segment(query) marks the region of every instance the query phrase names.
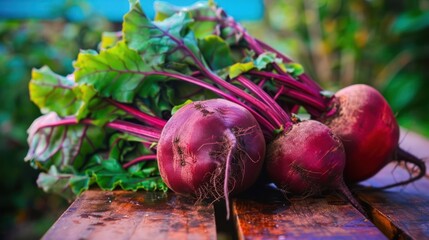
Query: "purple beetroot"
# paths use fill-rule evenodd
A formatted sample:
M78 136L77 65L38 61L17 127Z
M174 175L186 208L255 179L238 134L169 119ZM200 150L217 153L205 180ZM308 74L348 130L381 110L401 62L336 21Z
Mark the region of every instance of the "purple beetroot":
M334 189L338 187L342 181L342 174L345 164L345 153L341 141L332 133L328 127L321 123L312 120L308 120L293 125L291 129L287 133L282 135L267 147L267 172L274 182L281 188L288 192L303 194L317 193L324 189L329 188Z
M393 112L388 104L381 94L373 88L362 84L350 86L342 89L336 93L332 105L336 110L335 114L327 117L321 117L320 120L330 127L335 134L342 140L345 147L347 158L347 162L344 174L347 182L358 182L369 178L374 175L388 163L393 159L395 151L398 147L399 135L399 127L397 123Z
M251 186L257 179L261 171L265 154L265 140L258 123L252 115L244 108L227 100L219 99L198 101L185 105L175 113L163 128L157 148L157 156L160 173L167 186L177 193L194 196L201 199L206 198L214 199L225 198L228 207L228 195L242 192Z

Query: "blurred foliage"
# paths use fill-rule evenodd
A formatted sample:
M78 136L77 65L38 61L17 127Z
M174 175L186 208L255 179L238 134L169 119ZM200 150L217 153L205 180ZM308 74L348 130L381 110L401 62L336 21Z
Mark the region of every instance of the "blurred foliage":
M37 171L32 169L23 159L28 149L26 141L27 135L26 131L31 123L40 113L33 103L29 101L28 84L30 77L31 69L47 65L57 73L66 74L72 72L72 62L77 56L79 49L96 48L101 36L101 32L112 30L113 26L101 17L89 17L81 22L69 22L65 19L58 19L47 22L34 20L9 21L0 21L0 157L0 175L2 179L0 183L1 194L0 203L0 238L31 239L39 238L52 224L66 208L67 202L58 196L46 194L36 187Z
M399 123L405 127L429 136L429 107L427 91L429 87L429 73L426 69L429 63L429 42L426 38L429 34L429 1L423 0L348 0L314 0L292 1L266 0L266 16L262 22L245 24L250 33L263 40L304 65L306 71L324 87L331 90L335 90L354 83L366 83L379 89L386 98L397 115Z

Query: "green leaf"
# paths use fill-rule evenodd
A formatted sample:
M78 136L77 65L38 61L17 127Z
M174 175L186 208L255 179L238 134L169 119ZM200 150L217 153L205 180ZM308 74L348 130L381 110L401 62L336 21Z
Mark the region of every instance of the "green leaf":
M102 166L108 171L114 173L120 173L124 171L122 167L117 160L113 159L108 159L101 162Z
M127 162L130 158L133 159L138 156L130 156L130 154L137 149L138 153L135 155L142 155L150 152L148 151L138 151L142 148L145 149L143 144L141 138L129 134L123 133L116 133L110 138L109 143L109 158L116 159L121 162Z
M236 77L243 73L245 73L251 70L257 68L255 69L261 70L265 69L269 64L274 63L282 63L281 59L277 58L276 59L276 54L271 52L263 52L265 53L259 55L256 59L252 60L254 52L249 52L245 53L245 58L243 59L243 63L236 63L230 67L229 68L229 76L231 79Z
M103 99L99 97L98 93L93 85L83 84L76 85L73 74L66 77L60 76L51 71L47 66L40 69L33 69L32 76L33 76L29 86L31 98L41 110L44 113L54 112L63 117L72 115L76 116L78 120L88 117L90 117L94 119L93 123L100 126L121 116L125 115L124 111L120 111L115 107L108 103Z
M276 58L276 54L271 52L264 52L255 59L254 62L255 67L259 70L262 70L266 68L269 64L274 63L280 63L283 61L279 58Z
M74 93L76 97L80 99L82 103L76 114L75 114L78 120L80 120L88 116L91 112L89 108L89 103L90 103L92 99L96 98L97 94L97 92L92 85L82 84L74 88Z
M276 136L284 132L284 128L282 124L280 127L280 128L274 130L274 132L273 132L275 136Z
M111 97L121 102L131 103L138 90L144 76L142 73L151 69L144 63L137 52L127 47L127 45L122 41L113 47L102 51L98 54L93 51L82 51L78 56L77 60L74 64L75 70L75 77L76 81L79 85L86 84L91 86L103 97Z
M156 161L144 162L135 166L134 168L126 170L122 168L118 161L114 159L103 160L96 162L93 162L97 160L94 158L91 164L92 166L85 171L87 175L94 179L94 181L102 190L113 190L118 187L119 187L125 190L134 190L142 189L150 191L160 190L165 191L168 189L167 187L160 177Z
M304 69L302 65L297 63L285 63L286 71L294 77L298 77L300 75L304 73Z
M157 30L146 16L142 10L138 2L131 3L131 8L129 12L124 16L123 29L124 39L127 44L130 48L134 49L140 52L144 51L144 59L148 59L152 58L152 65L156 66L164 63L166 57L157 53L163 52L164 54L169 48L162 48L162 44L156 45L150 42L149 41L153 35L159 33ZM156 30L152 30L153 27Z
M153 191L157 190L166 191L168 189L165 184L162 180L160 176L146 178L132 177L125 174L115 174L115 175L103 173L94 173L93 175L97 184L101 189L106 190L113 190L119 187L125 190L134 191L142 189L149 191Z
M104 160L99 157L92 158L92 162L88 165L88 169L82 173L60 172L55 166L51 166L47 173L40 173L37 182L38 186L47 192L55 193L62 196L70 201L89 188L93 184L97 184L102 190L113 190L118 187L122 188L124 190L130 190L135 191L139 189L143 189L149 191L167 191L168 189L159 174L156 162L144 163L139 166L135 165L132 171L123 169L116 160L112 159Z
M323 91L320 91L321 96L328 98L332 98L335 94L334 92L326 90L321 90Z
M67 173L60 173L55 166L51 166L48 172L46 173L43 172L39 174L37 181L37 185L41 188L46 192L54 193L59 195L70 201L71 201L78 195L89 188L90 182L90 177L83 175L75 175Z
M214 30L218 24L212 21L200 21L194 18L198 16L211 17L216 17L216 13L214 10L214 3L200 1L193 4L189 6L179 7L169 3L160 1L156 1L154 4L155 14L155 21L162 21L171 16L179 12L185 12L191 16L194 20L189 26L194 33L197 39L201 39L213 34Z
M157 22L151 22L143 12L139 3L133 3L129 12L124 17L123 30L124 38L129 47L136 50L140 53L143 60L146 64L156 69L164 69L166 68L184 73L191 73L190 66L195 66L199 65L194 61L199 61L204 62L201 54L199 51L196 39L192 31L190 31L189 26L193 21L188 14L181 12L176 13L169 17Z
M200 1L189 6L179 7L166 2L158 1L154 4L156 15L155 21L161 21L180 12L188 14L193 21L189 26L197 39L201 39L214 34L220 37L229 45L238 43L242 36L242 33L231 27L226 24L229 20L227 15L212 1L208 1L204 2ZM208 19L213 19L210 21L206 20Z
M126 190L135 191L141 189L148 191L162 191L167 192L168 188L160 176L155 176L151 177L144 178L138 177L133 177L127 178L122 180L120 185L122 189Z
M81 103L74 94L73 89L76 84L72 79L55 74L49 67L45 66L41 68L32 70L32 78L29 84L30 99L39 107L42 113L47 113L51 111L56 112L60 116L67 116L76 113L80 107Z
M198 40L198 44L206 62L208 63L212 70L218 70L229 66L233 64L234 62L231 51L227 43L223 39L218 36L214 35L210 35L205 37Z
M82 84L74 88L74 92L78 99L80 99L82 102L81 106L76 114L76 118L79 120L86 118L91 118L94 125L101 126L116 119L123 117L127 115L127 113L119 109L108 102L104 99L99 97L97 92L92 85Z
M139 92L139 96L140 96L143 98L152 98L158 95L161 91L161 87L159 83L167 79L165 76L158 75L160 76L150 76L146 78L145 79L143 82Z
M255 68L254 62L249 62L245 63L237 63L233 65L229 68L229 78L233 79L234 78L242 74L243 73L247 72Z
M210 6L208 2L204 2L200 1L188 6L182 6L184 7L177 6L167 2L161 1L155 1L154 4L155 16L154 20L157 21L162 21L171 16L179 12L189 12L194 14L192 15L198 14L203 10L209 9Z
M171 114L174 115L178 110L187 105L193 102L192 100L186 100L185 102L179 105L174 106L172 109Z
M28 138L29 150L24 160L30 161L35 168L48 169L53 165L62 170L66 168L70 168L79 169L85 163L85 159L91 154L99 150L103 147L104 131L102 128L78 124L72 125L60 125L61 119L55 113L51 112L36 119L32 124L28 130ZM52 127L43 127L48 125Z
M118 42L122 39L118 33L119 32L103 32L100 44L100 49L104 50L112 47Z

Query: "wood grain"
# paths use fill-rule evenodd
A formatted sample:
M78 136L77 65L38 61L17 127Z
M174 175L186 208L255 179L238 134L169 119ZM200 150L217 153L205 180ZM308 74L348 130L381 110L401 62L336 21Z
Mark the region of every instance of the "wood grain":
M429 181L426 177L411 184L382 191L363 191L357 194L357 195L365 204L375 225L379 227L390 239L429 239ZM389 164L378 175L363 183L364 185L378 186L383 185L409 177L408 173L404 169L393 164Z
M267 188L264 190L259 190L244 198L236 199L233 204L233 211L238 230L238 235L240 239L355 239L360 238L365 235L365 239L385 239L385 237L374 225L355 209L345 200L337 196L332 195L322 198L314 198L294 199L287 201L282 194L271 188Z
M384 191L361 191L357 195L365 204L375 225L379 227L390 239L429 239L429 177L429 171L427 170L426 178L421 179L409 185L392 188ZM377 175L361 184L365 186L381 186L404 180L409 178L410 174L404 167L395 163L391 163L381 170ZM418 157L423 158L428 164L429 150L429 141L418 134L401 130L401 147Z
M138 192L89 190L79 197L57 221L45 235L42 239L113 239L117 240L124 239L216 239L216 230L214 212L212 206L195 205L193 200L180 197L172 193L152 192L146 192L142 191Z
M287 199L281 193L271 186L258 186L232 201L232 221L225 221L224 207L217 207L216 220L213 206L195 205L193 200L177 196L173 193L149 192L140 191L136 192L90 190L81 195L58 220L45 235L42 239L213 239L217 238L236 239L386 239L429 239L429 178L424 178L412 184L383 191L356 190L356 195L368 211L370 219L366 218L341 197L332 195L319 198ZM363 186L382 186L408 178L409 174L403 167L390 164L374 177L362 183ZM423 158L429 156L429 141L413 133L405 134L402 130L401 147ZM234 224L236 228L229 229Z

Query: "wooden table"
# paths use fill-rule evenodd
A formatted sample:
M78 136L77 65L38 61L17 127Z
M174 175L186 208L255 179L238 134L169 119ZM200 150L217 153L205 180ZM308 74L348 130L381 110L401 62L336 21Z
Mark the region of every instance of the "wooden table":
M87 191L70 206L44 236L44 239L201 239L372 239L429 239L429 173L426 177L410 185L399 187L384 191L369 191L355 188L354 193L368 213L368 219L340 196L332 195L316 198L290 199L286 200L283 195L270 186L258 188L233 200L231 219L226 220L224 203L208 205L197 205L191 200L172 193L151 192L101 191L96 189ZM394 182L408 175L403 168L390 164L375 176L361 185L377 185ZM429 141L411 133L407 134L402 133L401 146L420 157L429 157Z

